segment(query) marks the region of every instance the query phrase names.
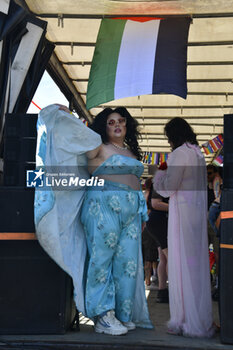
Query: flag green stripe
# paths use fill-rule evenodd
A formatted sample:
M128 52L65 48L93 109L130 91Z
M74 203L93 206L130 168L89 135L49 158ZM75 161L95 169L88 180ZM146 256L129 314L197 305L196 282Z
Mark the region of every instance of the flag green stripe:
M126 20L120 20L106 19L102 20L96 44L96 48L94 53L89 79L87 93L87 100L86 104L87 110L98 105L101 103L110 101L114 99L114 89L117 65L119 52L121 44L122 36L125 28Z

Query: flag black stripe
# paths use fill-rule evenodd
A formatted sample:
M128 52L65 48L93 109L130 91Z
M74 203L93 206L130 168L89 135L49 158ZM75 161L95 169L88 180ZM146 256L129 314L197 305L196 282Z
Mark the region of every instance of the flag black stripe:
M183 18L170 18L162 20L160 22L155 59L154 75L153 80L152 93L155 94L163 93L170 94L174 94L184 98L187 96L187 72L186 74L187 66L187 44L189 27L191 19L187 17Z

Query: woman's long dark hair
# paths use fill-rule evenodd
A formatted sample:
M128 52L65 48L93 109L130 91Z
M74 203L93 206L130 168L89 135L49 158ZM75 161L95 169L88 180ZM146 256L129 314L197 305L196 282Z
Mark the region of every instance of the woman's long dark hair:
M125 107L119 107L115 109L106 108L98 114L95 118L93 122L89 127L100 135L103 143L106 144L109 142L108 137L106 132L107 120L110 114L115 113L119 114L126 119L126 126L127 130L125 139L124 141L128 146L132 153L136 156L138 160L142 160L142 152L139 146L138 142L138 138L141 137L139 130L139 125L136 119L132 117Z
M196 140L196 135L193 130L189 123L182 118L178 117L176 117L172 119L165 125L165 135L169 138L167 139L173 143L173 149L175 149L180 146L187 142L191 144L195 144L198 145L197 138Z

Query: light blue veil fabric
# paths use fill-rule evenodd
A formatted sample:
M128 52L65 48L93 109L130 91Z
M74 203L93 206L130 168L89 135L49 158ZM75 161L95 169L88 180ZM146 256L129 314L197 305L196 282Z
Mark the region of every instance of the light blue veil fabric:
M80 221L80 209L82 204L84 193L84 189L64 190L54 190L51 188L42 189L37 187L35 193L35 202L34 207L36 234L39 241L44 249L56 263L72 277L74 286L74 299L78 310L85 314L83 279L84 267L86 255L86 242L83 227ZM80 173L80 178L88 179L90 175L87 170L87 160L84 153L88 151L96 148L102 143L101 137L83 124L83 122L76 117L61 110L55 105L50 105L42 110L39 114L38 122L37 126L38 130L38 134L36 160L37 167L45 167L55 166L58 170L59 166L64 172L64 167L75 167Z

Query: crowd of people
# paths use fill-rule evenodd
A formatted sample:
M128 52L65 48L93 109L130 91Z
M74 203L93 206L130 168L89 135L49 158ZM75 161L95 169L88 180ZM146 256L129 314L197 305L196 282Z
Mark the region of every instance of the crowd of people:
M169 303L170 315L167 331L171 334L198 337L211 337L214 333L212 309L207 227L207 178L205 161L197 142L196 136L189 124L183 118L173 118L165 125L165 133L172 150L167 162L155 170L154 178L147 179L145 197L142 191L140 180L143 171L142 154L138 141L140 136L138 123L123 106L113 110L108 107L96 116L90 128L94 135L100 135L101 140L87 149L79 144L74 147L67 141L68 153L85 153L89 174L105 181L101 190L90 185L85 191L78 215L81 221L87 252L82 275L84 300L83 313L95 322L95 332L113 335L121 335L133 330L137 327L153 328L149 315L144 288L152 290L157 277L158 281L157 302ZM214 197L209 209L209 222L214 231L218 235L215 223L219 210L221 177L210 178L210 168L208 167L208 177L209 189L214 191ZM57 105L56 112L63 114L68 114L73 129L77 119L65 106ZM58 222L57 227L59 237L65 234L59 231L59 218L54 214L51 220ZM44 232L40 232L39 237L46 235L46 227ZM37 195L37 207L41 208ZM49 245L56 244L50 240Z

